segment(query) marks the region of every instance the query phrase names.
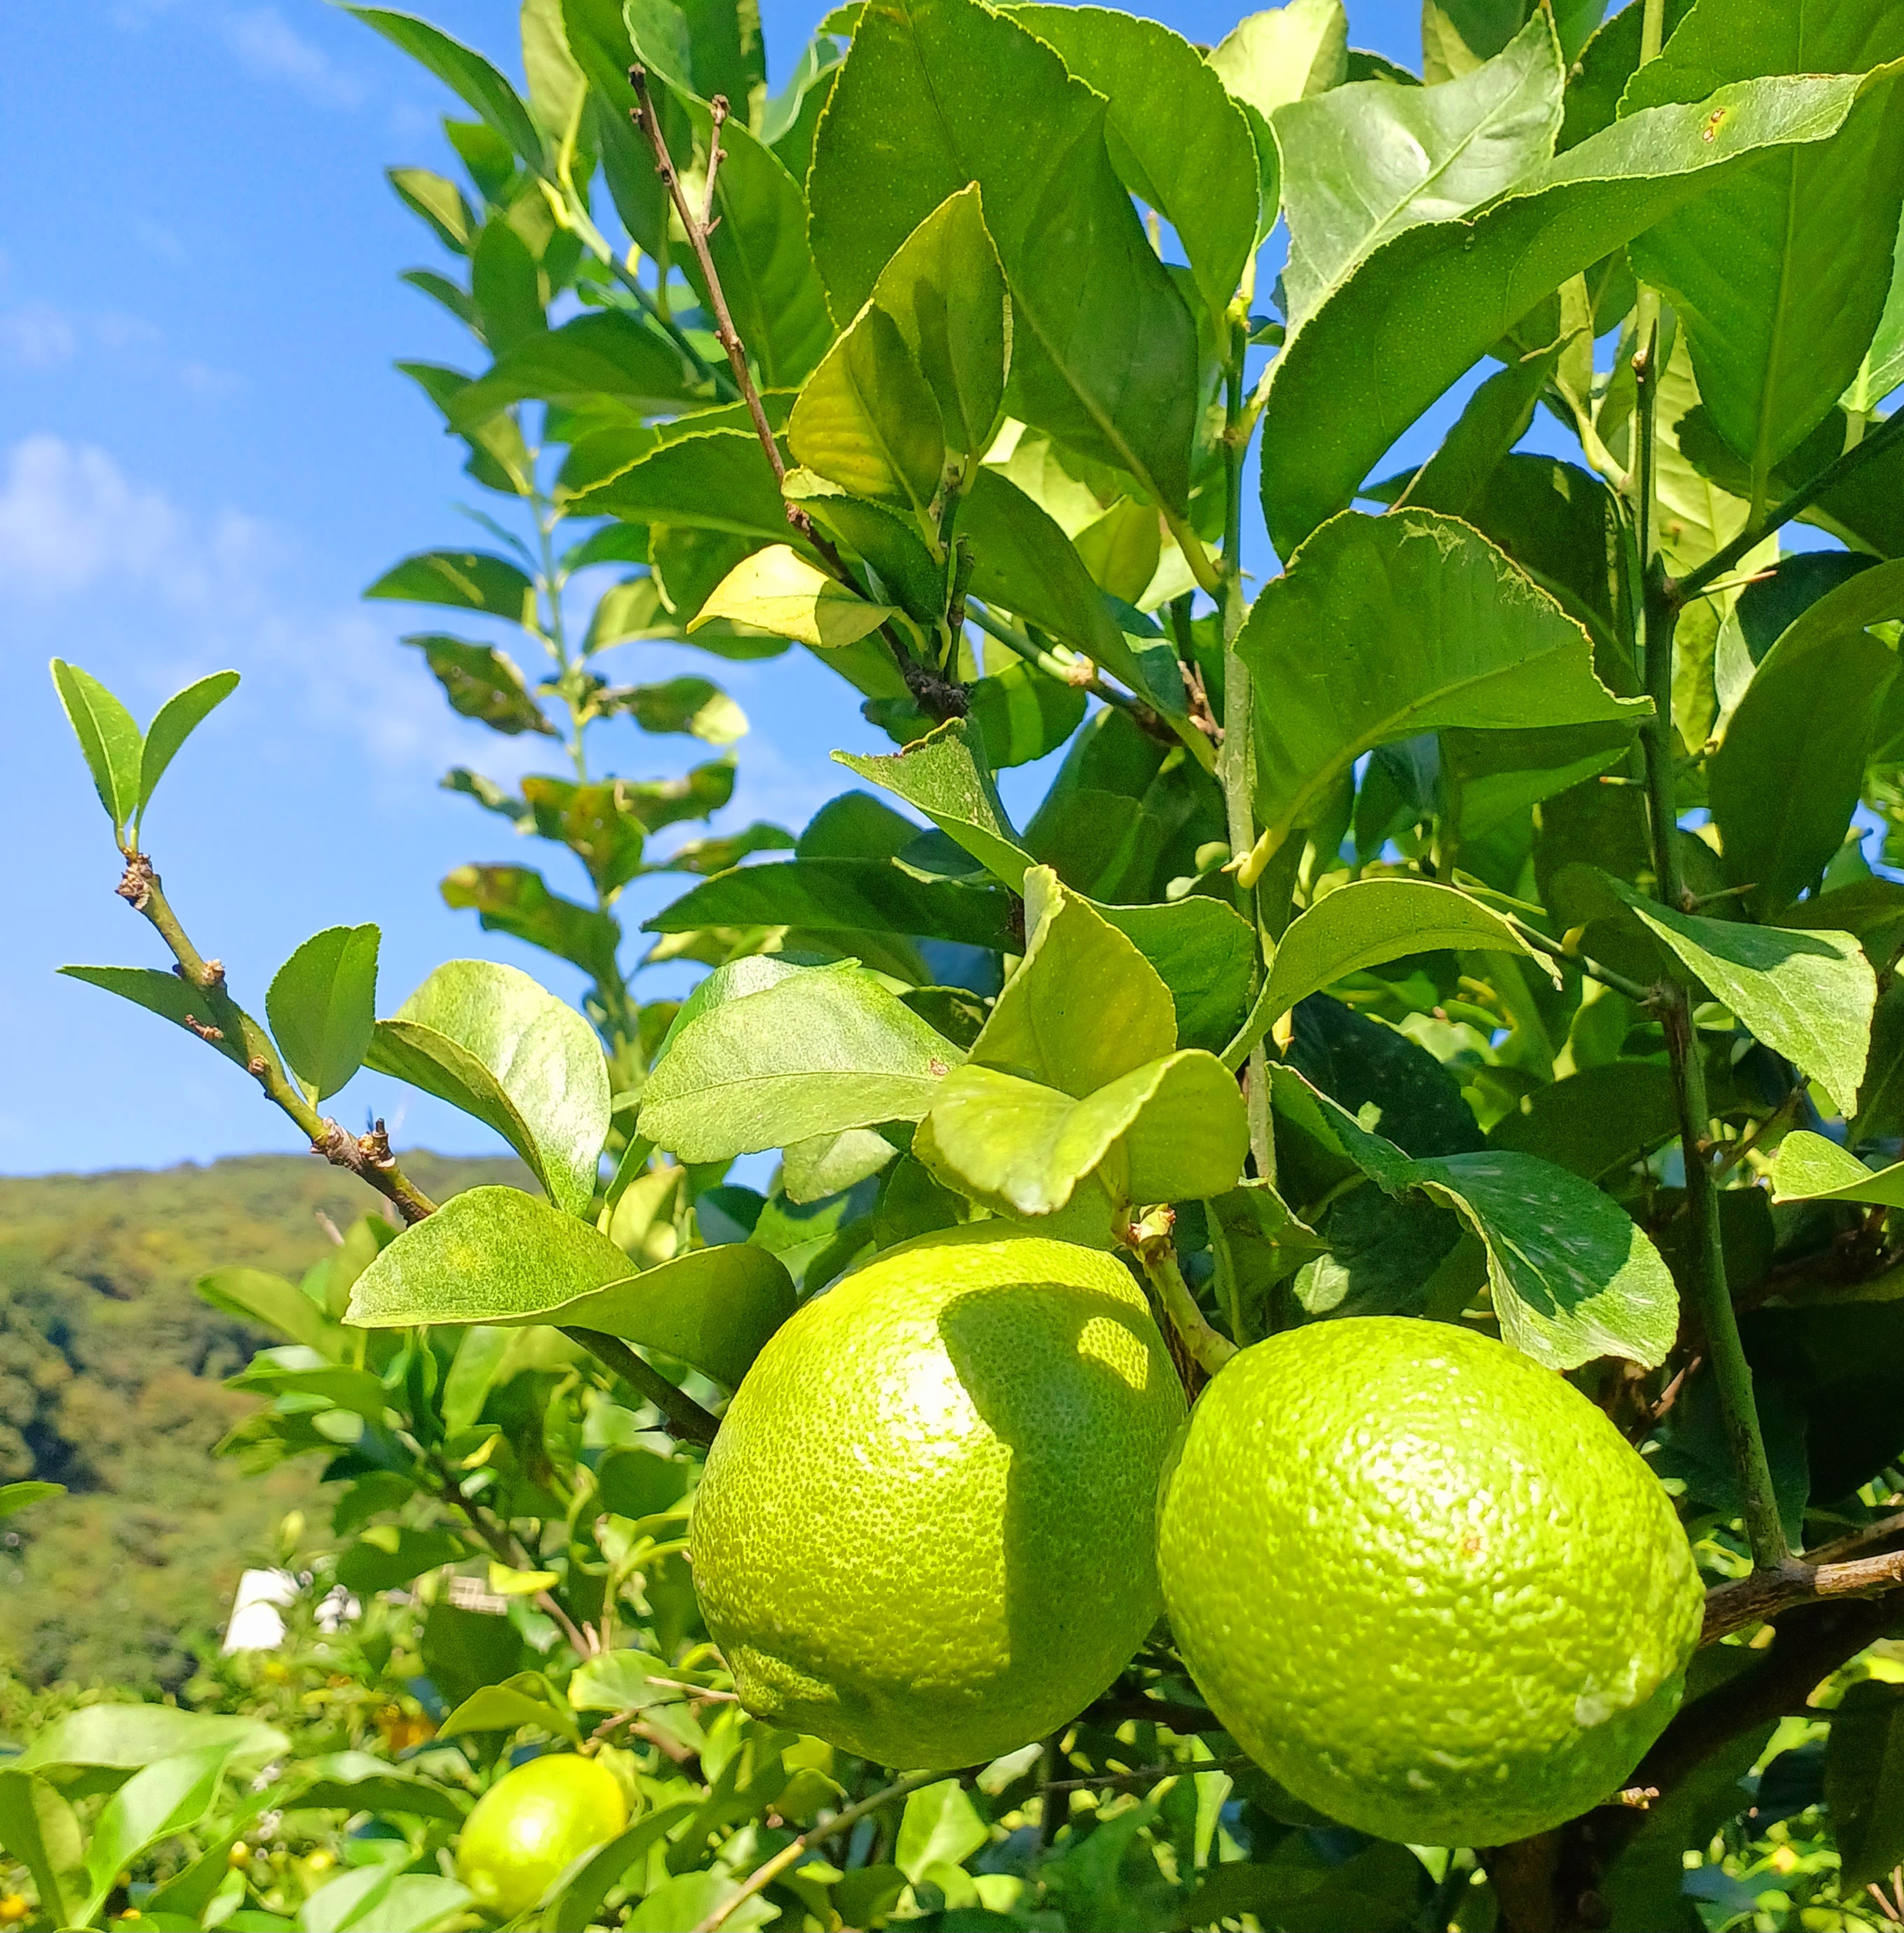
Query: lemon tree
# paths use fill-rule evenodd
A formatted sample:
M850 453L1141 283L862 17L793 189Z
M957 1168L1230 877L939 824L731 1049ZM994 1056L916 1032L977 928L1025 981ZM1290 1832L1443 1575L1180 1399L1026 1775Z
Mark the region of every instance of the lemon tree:
M438 256L408 279L471 329L475 371L410 364L492 504L486 537L415 553L371 587L456 627L409 640L463 717L564 753L561 773L446 781L567 872L482 859L443 883L492 933L585 975L579 1012L514 965L451 961L399 1003L381 997L372 927L314 934L256 997L238 945L188 932L161 882L164 772L233 678L202 678L144 726L77 665L53 672L150 937L141 963L68 970L197 1036L384 1203L308 1286L228 1270L206 1291L285 1339L240 1379L263 1405L234 1447L331 1459L347 1589L420 1592L456 1817L389 1830L387 1868L311 1912L204 1868L236 1910L346 1925L379 1885L503 1871L461 1806L526 1748L627 1794L485 1907L434 1892L429 1904L559 1925L1665 1928L1761 1910L1737 1854L1752 1791L1813 1814L1847 1925L1904 1859L1890 1634L1904 1616L1898 1208L1904 582L1902 14L1887 0L1430 4L1415 66L1363 50L1340 0L1290 0L1205 45L1112 9L919 0L837 10L769 75L756 8L734 0L528 0L519 68L385 8L350 11L450 91L452 169L393 172ZM681 831L726 807L744 717L702 661L799 650L844 681L841 789L803 826ZM520 1157L522 1183L430 1200L388 1144L321 1111L359 1070L464 1110ZM67 1901L71 1778L0 1769L0 1836L48 1924ZM624 720L708 747L681 777L620 777L600 750ZM642 967L705 968L684 999L643 997Z

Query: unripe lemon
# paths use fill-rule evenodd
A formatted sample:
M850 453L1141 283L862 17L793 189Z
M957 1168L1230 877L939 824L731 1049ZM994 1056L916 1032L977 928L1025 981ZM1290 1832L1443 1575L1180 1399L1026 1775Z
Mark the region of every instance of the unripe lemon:
M628 1821L626 1799L618 1780L600 1761L572 1754L552 1754L534 1758L496 1781L474 1807L460 1834L457 1855L458 1874L486 1911L510 1919L531 1910L570 1862L621 1833Z
M1701 1622L1702 1594L1692 1551L1662 1488L1605 1416L1561 1378L1497 1342L1444 1324L1389 1317L1319 1322L1254 1345L1226 1365L1201 1397L1160 1499L1159 1565L1172 1628L1187 1664L1214 1711L1243 1748L1295 1795L1346 1824L1392 1840L1438 1845L1497 1845L1548 1829L1608 1798L1672 1715Z
M699 1603L747 1709L888 1766L949 1769L990 1760L1051 1732L1076 1715L1125 1665L1160 1613L1152 1529L1157 1478L1184 1412L1181 1388L1142 1293L1112 1257L992 1221L920 1237L889 1251L802 1308L769 1342L734 1398L711 1451L694 1505L691 1550Z

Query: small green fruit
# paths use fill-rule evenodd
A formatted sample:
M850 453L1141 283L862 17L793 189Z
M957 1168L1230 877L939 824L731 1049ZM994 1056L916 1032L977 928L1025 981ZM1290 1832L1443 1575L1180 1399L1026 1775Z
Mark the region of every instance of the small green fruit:
M621 1833L628 1822L627 1802L620 1783L600 1761L572 1754L552 1754L537 1757L504 1775L483 1796L469 1815L458 1841L457 1865L459 1876L484 1910L501 1918L512 1919L531 1909L570 1862Z
M1605 1800L1616 1790L1674 1712L1701 1621L1702 1591L1688 1541L1660 1484L1606 1417L1562 1378L1494 1340L1439 1323L1374 1317L1316 1323L1255 1345L1226 1364L1200 1399L1160 1501L1159 1566L1172 1628L1190 1671L1226 1730L1296 1796L1347 1824L1387 1838L1434 1845L1498 1845L1547 1829Z
M1157 1481L1184 1411L1181 1385L1143 1296L1126 1270L1108 1255L989 1222L921 1237L888 1252L801 1309L766 1345L729 1408L697 1492L692 1530L694 1576L703 1613L748 1709L886 1765L948 1769L988 1760L1054 1730L1109 1685L1156 1620L1160 1608L1152 1533Z

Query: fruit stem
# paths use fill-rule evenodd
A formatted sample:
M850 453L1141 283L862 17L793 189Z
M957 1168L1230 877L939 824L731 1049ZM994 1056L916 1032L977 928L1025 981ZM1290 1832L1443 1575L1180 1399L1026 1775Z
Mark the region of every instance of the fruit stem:
M1709 1149L1710 1114L1689 989L1671 966L1652 996L1668 1049L1680 1135L1687 1201L1694 1236L1690 1271L1692 1297L1714 1375L1731 1463L1742 1487L1745 1529L1757 1570L1779 1573L1790 1558L1755 1405L1751 1369L1743 1348L1727 1279L1718 1195ZM1659 378L1656 324L1634 359L1637 394L1635 461L1632 469L1633 516L1644 588L1641 633L1646 686L1655 711L1641 731L1656 895L1677 912L1691 912L1677 850L1675 737L1672 711L1674 637L1678 607L1661 558L1653 554L1654 454Z
M1207 1375L1214 1375L1238 1351L1238 1345L1212 1327L1199 1309L1177 1262L1172 1235L1174 1216L1167 1205L1155 1207L1126 1231L1126 1237L1145 1272L1148 1281L1187 1353Z

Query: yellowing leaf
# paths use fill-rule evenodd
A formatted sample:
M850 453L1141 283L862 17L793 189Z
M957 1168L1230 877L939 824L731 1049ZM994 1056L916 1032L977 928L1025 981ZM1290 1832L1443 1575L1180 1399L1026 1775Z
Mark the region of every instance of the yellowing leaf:
M870 604L801 558L789 545L773 545L745 558L717 586L687 627L690 634L717 618L742 623L820 648L846 647L866 636L894 615L893 607Z

